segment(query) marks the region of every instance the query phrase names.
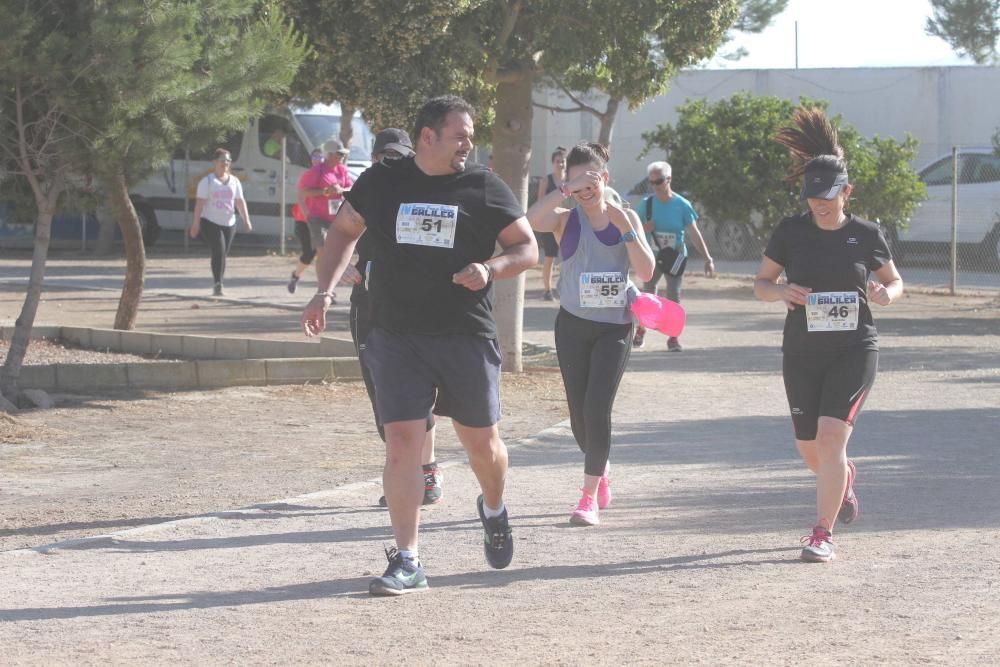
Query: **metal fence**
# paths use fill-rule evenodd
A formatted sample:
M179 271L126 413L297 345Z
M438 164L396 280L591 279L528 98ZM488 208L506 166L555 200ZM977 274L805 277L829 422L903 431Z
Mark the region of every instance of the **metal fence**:
M952 154L937 159L921 170L920 175L928 190L928 199L919 205L904 229L887 228L885 232L898 267L907 283L952 289L1000 289L1000 159L991 148L954 147ZM705 219L700 225L712 252L722 264L735 268L760 257L767 240L758 226L747 223L715 223Z

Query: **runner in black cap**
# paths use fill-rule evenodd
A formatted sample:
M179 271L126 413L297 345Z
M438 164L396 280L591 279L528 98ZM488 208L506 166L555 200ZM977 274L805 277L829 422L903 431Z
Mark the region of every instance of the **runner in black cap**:
M371 327L368 293L364 279L366 268L371 258L371 248L367 236L362 235L355 248L359 259L355 267L348 267L341 282L349 282L354 284L351 296L350 323L352 336L360 359L366 346L365 342ZM429 413L427 419L427 430L423 447L422 466L425 486L423 505L439 503L443 495L441 475L434 456L435 422L433 414ZM411 140L405 131L395 128L386 128L376 135L371 158L373 164L386 160L393 161L414 155ZM385 431L377 413L374 384L369 369L362 362L362 375L372 406L379 435L385 442ZM387 507L385 495L379 498L379 506Z
M793 125L780 130L775 140L788 148L795 164L789 179L803 178L801 199L808 203L809 212L782 219L768 243L754 286L755 296L766 301L783 301L788 309L783 334L783 375L799 453L817 478L817 519L811 534L803 539L802 561L827 562L835 558L832 534L835 522L850 523L858 516L858 501L853 488L856 470L845 451L857 416L875 380L878 354L877 335L868 302L888 306L903 293L903 284L878 225L844 212L853 188L848 179L847 165L836 132L820 109L799 109L793 115ZM778 282L783 271L788 282Z

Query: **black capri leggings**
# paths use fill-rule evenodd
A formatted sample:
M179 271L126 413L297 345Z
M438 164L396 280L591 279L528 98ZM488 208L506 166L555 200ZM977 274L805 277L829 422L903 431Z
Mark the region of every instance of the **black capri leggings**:
M794 427L796 440L816 440L819 417L823 416L838 419L852 426L870 392L877 373L878 351L873 349L849 348L824 354L807 354L785 353L783 357L783 378Z
M302 252L299 257L300 262L305 265L311 264L316 254L316 250L312 244L311 234L307 224L303 222L296 221L295 226L295 234L300 243L302 248Z
M199 235L209 246L211 253L211 269L213 277L215 283L221 283L225 272L227 255L230 249L236 225L228 226L221 226L205 218L200 218Z
M611 432L611 413L618 388L632 349L633 324L612 324L583 319L560 308L555 325L555 340L559 364L565 388L570 415L571 427L576 442L585 455L585 474L595 476L602 476L609 457Z

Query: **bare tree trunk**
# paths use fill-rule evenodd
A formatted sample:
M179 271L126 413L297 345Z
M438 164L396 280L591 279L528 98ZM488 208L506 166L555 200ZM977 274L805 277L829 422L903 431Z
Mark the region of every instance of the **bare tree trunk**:
M107 178L106 185L112 207L122 233L126 255L126 273L122 292L114 324L114 329L129 330L134 329L144 285L144 276L146 259L139 219L129 196L127 183L123 173L117 173Z
M19 374L30 342L30 338L42 291L46 263L51 237L51 227L55 206L61 187L49 192L46 198L36 192L36 200L38 215L29 284L22 309L15 323L15 329L5 361L0 373L0 397L6 397L11 403L15 403L19 393L18 384Z
M494 170L508 185L525 208L528 200L528 163L531 153L531 135L533 108L532 99L533 72L527 68L515 73L508 72L497 88L497 102L493 132L493 160ZM523 371L522 352L522 337L525 277L522 272L516 278L497 281L495 288L495 314L501 351L503 355L503 370L517 372Z
M356 110L354 107L343 106L341 116L339 139L345 147L349 147L353 138L353 117Z
M609 98L605 112L599 116L600 122L600 129L598 142L610 148L612 140L613 130L615 119L622 100L621 98Z

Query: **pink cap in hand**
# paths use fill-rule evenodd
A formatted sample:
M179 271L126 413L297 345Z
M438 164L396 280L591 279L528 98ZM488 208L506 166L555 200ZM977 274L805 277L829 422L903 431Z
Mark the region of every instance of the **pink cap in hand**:
M678 337L683 330L686 317L684 309L679 304L664 298L648 293L640 293L631 304L631 310L641 325L649 329L654 329L671 337Z

